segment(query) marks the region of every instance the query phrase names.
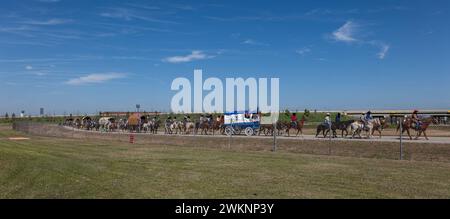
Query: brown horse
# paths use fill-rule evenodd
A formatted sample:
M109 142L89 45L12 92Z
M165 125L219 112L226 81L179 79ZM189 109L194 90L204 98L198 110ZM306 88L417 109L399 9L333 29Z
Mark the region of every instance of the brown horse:
M286 132L289 138L290 134L290 129L292 129L297 130L296 137L297 137L299 133L302 135L303 135L302 129L303 129L304 124L306 120L304 116L303 115L300 121L296 121L296 125L295 125L291 122L289 122L285 123L286 127Z
M266 136L273 135L274 129L274 125L272 124L260 124L260 128L258 132L258 136L259 135L262 133L264 133ZM276 125L277 135L281 135L283 131L287 129L288 125L289 125L288 122L283 122L278 120L276 123Z
M210 125L210 123L208 121L204 120L205 121L201 121L198 123L198 127L197 130L200 129L201 129L200 135L201 134L209 135L208 134L209 130L210 130L212 125Z
M423 133L427 141L428 140L429 140L427 136L426 131L430 124L437 124L438 122L436 118L435 117L431 117L423 119L421 124L418 128L414 126L416 125L415 124L411 117L407 117L402 123L402 133L406 131L411 141L412 139L412 137L410 133L410 129L416 130L416 136L415 140L417 140L421 135ZM400 128L400 123L397 127L397 132L398 132Z
M273 135L273 124L260 124L260 128L258 132L258 136L259 135L262 133L265 133L263 134L267 136L269 135Z
M215 131L217 131L221 134L225 133L224 132L224 128L223 124L225 123L221 120L220 121L214 120L214 122L213 122L211 127L210 127L212 130L212 135L216 134L215 133Z

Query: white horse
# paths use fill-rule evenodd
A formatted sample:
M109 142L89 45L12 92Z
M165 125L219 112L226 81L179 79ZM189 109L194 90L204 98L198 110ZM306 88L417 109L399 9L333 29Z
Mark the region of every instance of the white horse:
M102 130L107 131L111 131L111 126L112 124L111 119L113 118L109 117L104 117L100 118L98 122L101 129Z
M374 119L371 120L367 121L365 125L362 121L356 121L352 123L351 122L350 128L351 126L351 134L352 134L351 138L354 138L356 134L362 139L361 132L364 131L367 133L367 138L371 138L372 136L372 132L374 125Z
M153 126L153 122L152 121L148 121L148 122L143 124L143 128L144 132L149 132L151 131Z
M171 135L175 130L175 134L178 134L179 131L181 135L182 134L182 130L183 124L181 121L174 121L169 127Z
M195 127L195 123L190 121L188 121L184 123L184 130L185 134L191 134L189 133L194 132Z

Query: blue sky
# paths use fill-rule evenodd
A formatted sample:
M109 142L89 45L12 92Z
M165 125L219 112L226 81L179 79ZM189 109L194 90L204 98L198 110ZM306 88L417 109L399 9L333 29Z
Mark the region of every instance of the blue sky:
M282 108L300 109L375 109L450 108L450 2L445 0L429 1L255 1L127 1L37 0L23 1L1 0L0 14L0 113L25 111L36 115L43 106L47 113L91 113L108 110L133 110L136 103L140 103L144 110L169 110L171 97L176 93L170 90L171 81L179 76L193 78L193 69L202 68L204 77L280 77L280 104Z

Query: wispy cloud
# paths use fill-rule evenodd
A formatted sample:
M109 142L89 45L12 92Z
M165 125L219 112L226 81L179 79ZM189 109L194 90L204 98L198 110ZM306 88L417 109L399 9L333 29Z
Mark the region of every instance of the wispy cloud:
M26 68L24 69L28 70L32 70L34 68L30 65L28 65L24 67Z
M64 83L71 85L80 85L98 83L103 83L112 80L126 77L126 74L121 73L117 73L113 72L114 73L103 73L97 74L99 73L92 74L85 76L80 77L78 78L74 78L67 81Z
M30 33L36 30L37 29L27 25L21 25L23 26L13 27L0 27L0 32L2 32L6 33L19 35L29 37L35 36L34 35Z
M68 19L61 19L55 18L53 19L46 20L42 21L34 20L20 22L20 23L32 25L57 25L69 23L73 21L74 20Z
M357 24L351 21L347 21L346 23L332 33L332 38L337 41L345 42L349 43L350 42L358 41L357 40L354 35L357 30L358 26Z
M381 46L379 53L377 53L378 58L380 59L384 59L390 48L390 46L385 44L380 45L380 48Z
M243 44L258 46L267 46L268 44L257 41L250 39L248 39L244 41L241 43Z
M205 54L204 52L197 50L195 50L191 52L191 54L184 56L175 56L164 58L163 61L171 63L180 63L189 62L197 60L201 60L208 59L216 57L214 56Z
M357 32L360 32L360 25L352 21L346 21L345 23L331 34L332 35L332 39L338 42L352 43L356 43L362 45L368 45L372 46L377 47L381 50L376 54L379 59L384 59L390 48L391 47L387 44L381 41L377 40L369 40L361 38L355 36Z
M334 9L316 8L305 13L304 15L307 16L313 16L318 15L316 16L334 15L341 15L352 14L356 14L360 13L360 10L355 8L353 9L342 10Z
M311 52L311 49L307 47L304 48L296 50L296 53L302 56L306 55L307 53Z
M141 20L149 22L161 23L170 24L177 24L177 22L171 21L169 20L159 19L145 15L147 13L141 13L138 11L133 9L127 8L109 8L108 11L100 13L100 16L109 18L113 18L120 19L128 21L135 20Z

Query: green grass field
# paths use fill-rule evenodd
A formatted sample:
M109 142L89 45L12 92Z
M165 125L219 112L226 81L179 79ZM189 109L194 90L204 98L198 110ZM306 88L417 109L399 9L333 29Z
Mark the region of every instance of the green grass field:
M5 125L0 130L0 198L450 198L450 163L440 162L398 161L394 160L308 155L285 152L249 151L238 151L190 146L185 147L131 144L109 140L83 140L28 136L31 140L11 141L8 137L26 135L9 130Z

